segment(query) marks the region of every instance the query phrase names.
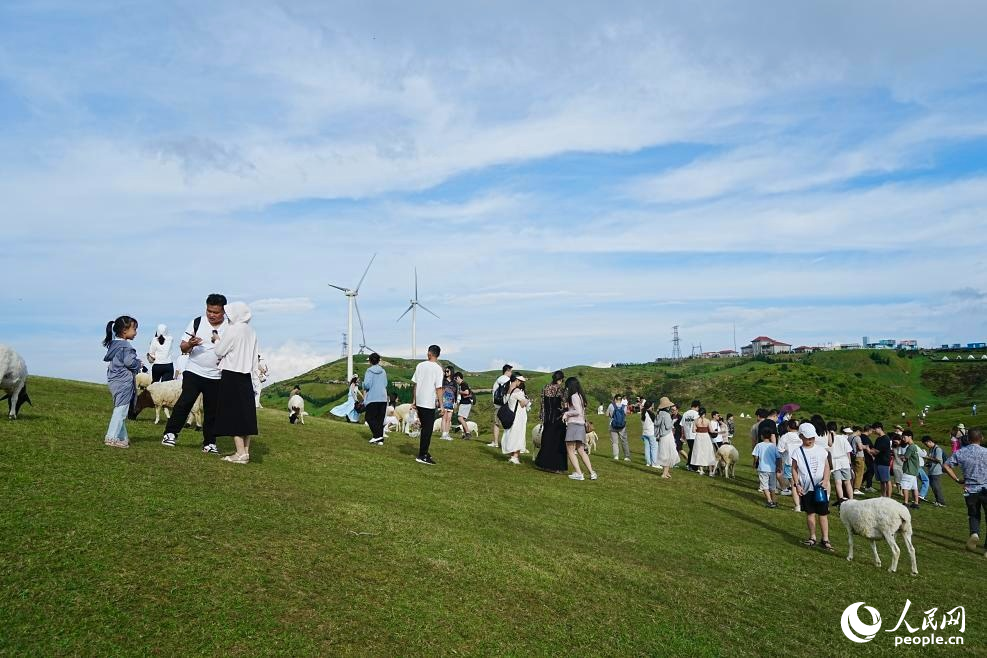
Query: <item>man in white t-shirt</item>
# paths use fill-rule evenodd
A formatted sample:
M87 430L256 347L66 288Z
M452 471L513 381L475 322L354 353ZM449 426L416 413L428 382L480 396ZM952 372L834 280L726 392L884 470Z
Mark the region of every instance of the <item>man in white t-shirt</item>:
M792 496L792 451L803 445L798 433L798 422L794 420L786 421L787 432L780 437L778 441L778 450L779 454L782 458L782 471L781 476L783 488L780 495L787 496ZM801 511L799 498L796 495L793 499L796 511Z
M831 455L832 473L838 498L837 507L845 500L851 500L853 496L853 477L850 454L854 451L849 440L853 433L852 428L845 428L842 434L836 434L829 449Z
M494 399L493 430L493 440L487 447L499 447L500 433L502 429L498 415L499 408L503 405L497 403L497 399L498 389L508 383L513 372L513 367L509 363L502 366L502 375L496 379L491 392ZM506 385L504 393L506 396Z
M226 296L213 293L206 298L206 313L190 322L180 344L181 354L189 356L182 378L182 391L167 423L161 444L168 447L174 447L180 433L197 398L201 394L203 398L203 453L218 454L213 428L217 409L221 373L214 348L229 325L225 314Z
M688 469L692 471L698 470L698 467L691 465L691 456L694 444L695 436L695 424L699 417L698 409L700 408L701 404L700 400L693 400L690 409L683 414L680 423L682 429L683 437L687 443L689 450L688 464Z
M416 458L416 462L432 465L436 463L429 453L430 442L434 424L437 404L442 398L444 371L437 361L441 351L439 345L431 345L428 349L427 360L418 364L412 378L413 398L419 420L421 425L419 454Z
M820 544L823 549L833 552L833 547L829 540L828 513L829 515L828 486L830 473L829 454L827 447L815 444L817 433L812 423L804 423L799 426L799 434L803 444L792 453L792 467L795 493L800 499L801 509L807 513L807 525L810 538L803 543L807 546L814 546ZM826 491L826 501L817 500L814 491L818 485ZM822 541L817 543L816 532L816 519L817 515L822 533Z

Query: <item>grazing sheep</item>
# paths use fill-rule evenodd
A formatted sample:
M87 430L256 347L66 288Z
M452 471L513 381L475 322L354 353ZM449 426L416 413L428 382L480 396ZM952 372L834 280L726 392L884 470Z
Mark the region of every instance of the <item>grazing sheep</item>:
M732 444L724 444L719 447L715 455L716 462L711 475L715 477L718 470L722 470L725 478L734 478L736 465L739 460L739 452Z
M26 383L28 373L24 359L12 349L0 344L0 390L6 393L0 400L8 399L9 412L8 417L12 420L16 418L22 405L31 402L27 392Z
M883 537L890 547L892 554L892 562L888 572L896 572L900 551L895 539L896 533L900 531L902 535L911 560L911 575L918 575L915 551L912 542L912 529L910 512L904 505L890 498L881 497L867 500L850 500L843 502L839 509L840 518L847 531L849 547L847 560L852 562L854 545L853 538L855 533L871 540L875 564L879 568L881 563L878 553L876 540Z
M135 382L138 394L149 386L153 382L152 375L148 372L139 372L135 378Z
M466 429L469 433L478 435L478 429L477 424L473 421L466 420ZM437 417L433 424L433 432L441 432L442 419ZM456 427L455 425L450 427ZM462 427L460 424L460 430Z
M289 422L292 424L298 422L304 425L304 416L308 414L304 410L304 400L301 395L296 394L291 396L288 402L289 418Z
M532 436L533 446L537 449L541 447L542 442L543 424L539 423L532 428Z
M477 423L473 421L468 420L466 421L465 434L472 436L479 436L479 432Z

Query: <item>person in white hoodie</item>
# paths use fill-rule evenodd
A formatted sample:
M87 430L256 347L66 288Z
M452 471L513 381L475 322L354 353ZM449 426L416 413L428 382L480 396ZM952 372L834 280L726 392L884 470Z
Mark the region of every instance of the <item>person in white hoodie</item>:
M223 458L227 462L245 464L249 462L249 452L250 436L258 434L256 409L254 397L253 378L257 377L259 348L256 334L250 326L251 312L246 303L234 302L226 306L226 315L231 323L214 349L221 372L215 432L216 436L233 436L236 452Z
M152 364L151 370L152 382L172 381L175 375L172 354L173 337L168 333L166 324L159 324L154 336L151 340L147 352L147 362Z

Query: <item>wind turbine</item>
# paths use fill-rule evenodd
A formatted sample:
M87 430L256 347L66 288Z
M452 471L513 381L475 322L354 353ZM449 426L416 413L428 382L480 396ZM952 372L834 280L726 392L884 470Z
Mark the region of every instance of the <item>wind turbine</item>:
M414 274L415 278L414 299L410 300L410 304L406 311L397 319L398 323L409 311L412 313L412 348L411 359L416 358L416 323L417 309L419 306L425 311L439 319L439 316L420 303L418 300L418 287L417 268L415 268Z
M343 292L348 300L348 338L349 336L347 351L347 383L351 380L354 372L353 363L353 314L354 308L356 308L361 327L361 334L363 331L362 317L360 319L358 305L356 300L360 288L376 256L376 252L372 257L365 270L355 289L350 289L332 284L330 286ZM361 344L361 350L365 346Z

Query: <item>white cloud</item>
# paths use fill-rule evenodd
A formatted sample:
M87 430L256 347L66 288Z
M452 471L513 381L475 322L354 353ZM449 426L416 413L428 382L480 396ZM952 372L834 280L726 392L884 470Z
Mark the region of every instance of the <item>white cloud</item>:
M292 298L270 298L260 299L248 304L254 313L296 313L309 311L315 308L314 302L309 297L296 297Z

